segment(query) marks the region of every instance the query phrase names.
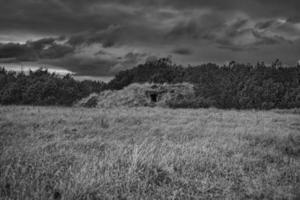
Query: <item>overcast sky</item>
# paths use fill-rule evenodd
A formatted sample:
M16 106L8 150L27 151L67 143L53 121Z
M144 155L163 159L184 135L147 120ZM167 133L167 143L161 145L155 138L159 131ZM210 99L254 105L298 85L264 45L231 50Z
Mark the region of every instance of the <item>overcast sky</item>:
M27 61L57 66L84 76L96 76L111 75L123 69L127 69L154 57L172 56L173 61L184 65L193 64L199 64L207 62L224 63L231 60L254 63L261 60L268 64L278 58L284 63L295 66L300 57L300 0L294 0L0 0L0 63L7 62L22 62Z

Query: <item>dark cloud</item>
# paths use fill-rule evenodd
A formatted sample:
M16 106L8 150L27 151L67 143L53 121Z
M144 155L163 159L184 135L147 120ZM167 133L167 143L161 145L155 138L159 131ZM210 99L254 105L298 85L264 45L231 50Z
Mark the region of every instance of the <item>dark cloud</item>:
M170 41L179 40L192 40L192 41L204 39L209 39L211 32L216 31L222 27L223 27L226 22L226 20L224 17L220 16L220 13L206 12L203 14L197 15L197 13L192 14L186 19L182 19L176 23L166 35L165 38Z
M89 45L95 43L100 43L104 46L102 47L110 47L114 46L114 45L118 39L121 28L120 26L112 25L105 29L98 31L92 31L79 34L70 37L70 38L68 42L69 44L74 45Z
M66 45L52 44L49 48L45 49L40 52L40 57L41 59L46 58L52 59L64 57L66 55L74 52L74 47Z
M283 37L278 35L266 36L262 34L261 34L258 32L254 31L252 32L255 37L256 37L257 41L256 40L255 45L269 45L280 44L281 42L285 42L292 43L292 42L288 40Z
M193 51L191 49L187 48L176 48L171 52L173 53L181 55L189 55L193 54Z
M112 55L112 54L103 50L100 50L94 54L95 56L100 55Z
M108 60L95 57L91 58L83 57L79 57L74 55L70 55L64 57L60 59L49 59L43 60L40 62L50 64L56 66L61 66L66 69L73 72L78 75L91 76L95 76L112 75L108 72L110 72L111 67L118 63L117 62L113 60Z
M35 50L40 51L44 49L45 47L49 45L50 46L54 44L55 40L54 38L45 38L35 41L29 41L28 40L27 45L29 48L33 48Z
M132 68L138 64L143 62L146 60L147 54L141 53L130 52L123 56L118 58L113 55L112 53L108 52L103 49L95 53L97 55L91 56L85 56L77 53L69 54L61 58L52 59L54 58L41 59L39 62L48 64L56 66L62 66L63 68L73 72L78 75L91 76L110 76L115 74L120 71Z
M287 18L287 21L291 23L300 23L300 16L295 16Z
M258 22L255 26L256 28L261 29L266 29L273 26L275 23L276 25L276 21L272 20L266 20L268 21Z
M144 11L150 10L151 7L158 8L191 9L207 8L219 11L241 11L246 13L251 16L261 16L266 17L283 15L292 19L299 17L299 10L300 4L298 0L254 0L250 1L230 0L223 1L217 0L188 0L184 1L180 0L94 0L85 1L81 0L49 0L45 1L39 0L31 0L27 1L21 0L10 0L1 3L0 12L0 23L3 29L19 30L23 30L57 34L58 32L65 33L79 32L83 30L88 30L92 28L97 29L102 29L114 23L125 24L133 20L138 21L143 13L139 10L133 8L148 8Z
M246 27L247 28L244 28L248 22L248 20L246 19L238 19L238 20L231 25L230 25L225 28L225 32L228 37L233 37L238 36L245 33L246 32L250 30Z
M138 64L142 62L145 62L147 58L147 54L143 53L138 53L130 52L124 56L120 61L110 68L110 73L114 74L120 71L130 69L134 67Z
M269 45L273 45L285 43L293 43L292 39L289 39L289 35L286 33L290 33L293 31L289 30L284 31L284 27L288 26L290 29L292 25L287 25L285 20L281 19L260 21L253 26L249 19L236 19L235 21L229 24L225 24L217 29L213 30L205 35L203 38L212 41L217 44L219 48L223 49L227 49L232 51L255 50L262 46Z
M249 1L233 0L221 1L217 0L84 0L0 0L0 40L4 42L0 46L0 59L28 60L54 62L80 73L89 74L106 74L129 68L145 59L145 55L135 52L145 52L150 55L158 56L167 55L171 49L175 60L187 58L200 62L204 59L211 61L221 62L241 56L242 52L247 52L246 62L255 62L261 55L257 55L259 50L266 56L274 52L273 48L280 52L281 47L297 50L300 37L300 16L299 12L300 0L253 0ZM291 53L281 52L292 61ZM294 52L294 60L300 60ZM27 41L28 37L32 37L31 41Z
M0 44L0 58L7 58L20 57L26 53L29 49L25 46L20 44L10 43L6 44Z
M172 29L166 36L167 39L173 39L184 38L197 39L199 36L198 26L196 22L197 21L191 20L186 22L181 22L174 26Z
M256 50L262 46L269 45L275 45L283 43L289 43L291 44L293 42L281 36L277 35L265 35L255 30L249 30L251 29L240 32L236 32L233 34L237 37L226 37L219 39L216 41L221 49L228 49L232 51L243 51ZM241 37L242 39L245 35L244 39L245 38L243 42L238 42L237 43L236 38ZM246 37L250 38L248 42Z
M258 49L252 46L242 46L238 45L226 44L221 44L223 45L219 45L218 48L226 50L229 50L233 52L237 52L246 51Z
M15 58L16 60L23 61L33 61L44 58L59 58L63 57L68 54L74 52L74 47L68 45L62 44L58 44L56 43L56 39L52 38L45 38L40 40L34 41L29 41L24 44L14 43L0 44L0 58Z
M186 0L188 1L177 0L104 0L99 1L95 0L84 1L82 0L49 0L45 1L39 0L31 0L27 1L21 0L11 0L1 3L0 12L0 22L2 29L9 30L13 30L32 31L40 33L65 34L70 34L76 32L80 32L83 30L97 29L95 30L106 28L112 24L120 24L124 25L130 23L134 23L142 20L144 12L151 11L150 7L159 8L190 9L201 9L206 8L232 12L233 11L242 11L252 16L279 16L284 15L292 19L299 18L298 9L300 6L299 0L255 0L251 1L229 0L225 1L213 0Z
M130 52L128 53L124 56L124 59L127 61L125 62L136 63L146 56L148 55L145 53L138 53Z

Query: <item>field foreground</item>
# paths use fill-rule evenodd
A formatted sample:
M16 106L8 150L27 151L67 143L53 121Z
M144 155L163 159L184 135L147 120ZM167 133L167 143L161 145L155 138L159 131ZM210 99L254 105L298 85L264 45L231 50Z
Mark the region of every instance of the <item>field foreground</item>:
M214 109L184 110L176 110L157 108L129 108L95 109L48 107L0 107L0 199L79 199L83 200L110 199L266 199L300 199L300 113L268 111L270 112L250 111L225 111Z

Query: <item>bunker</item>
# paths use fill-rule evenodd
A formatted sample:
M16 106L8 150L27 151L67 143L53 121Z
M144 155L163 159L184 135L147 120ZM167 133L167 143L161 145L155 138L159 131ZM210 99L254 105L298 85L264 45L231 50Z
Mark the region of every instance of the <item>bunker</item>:
M151 83L139 84L135 83L126 87L121 90L108 90L104 91L99 94L93 94L88 97L81 100L74 106L90 107L94 107L105 108L123 106L129 107L148 106L152 107L157 106L168 107L170 101L179 100L185 98L191 98L195 95L194 86L188 83L166 84L155 84Z

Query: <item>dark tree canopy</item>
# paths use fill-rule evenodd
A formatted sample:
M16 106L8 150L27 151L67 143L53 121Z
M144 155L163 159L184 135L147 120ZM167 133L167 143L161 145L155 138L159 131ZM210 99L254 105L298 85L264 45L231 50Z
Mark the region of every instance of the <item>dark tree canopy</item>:
M165 83L173 83L188 82L194 84L196 92L196 98L192 99L186 99L171 106L176 107L214 107L227 109L231 108L242 109L261 109L284 108L291 108L300 107L300 67L282 67L280 61L276 60L271 66L267 66L263 63L258 63L254 66L247 64L240 64L232 61L228 66L220 66L210 63L197 66L190 66L185 68L174 64L168 59L164 58L155 61L142 64L133 69L121 72L108 84L108 88L113 89L120 89L134 82L142 83L146 82Z
M51 74L46 70L41 69L34 72L30 71L29 74L19 73L13 72L9 72L2 68L0 68L0 104L14 104L37 105L72 105L76 101L88 95L93 92L101 92L104 86L104 83L92 81L81 81L83 82L76 81L69 75L62 77L55 74Z

